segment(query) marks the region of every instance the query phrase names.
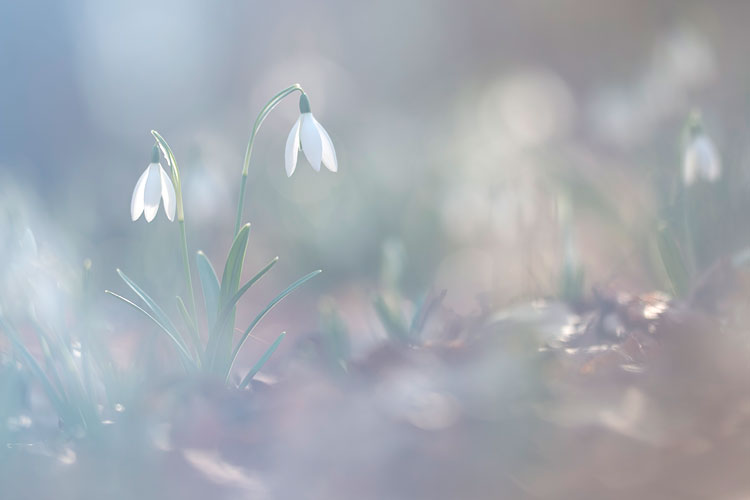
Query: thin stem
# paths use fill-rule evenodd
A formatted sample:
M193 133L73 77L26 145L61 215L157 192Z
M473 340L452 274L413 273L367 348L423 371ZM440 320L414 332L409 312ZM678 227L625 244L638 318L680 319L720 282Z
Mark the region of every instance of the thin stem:
M251 156L255 138L261 125L270 112L287 96L293 92L298 91L304 94L304 91L298 83L290 86L273 96L262 109L255 121L247 146L243 164L242 176L237 214L234 234L237 235L240 229L245 197L246 184Z
M689 194L690 186L683 186L682 212L685 238L685 248L689 277L690 284L695 276L698 266L696 257L693 230L690 214L690 202L691 198Z
M173 152L164 138L157 132L153 130L151 132L158 143L170 167L173 182L176 194L176 203L177 219L180 227L181 249L183 261L185 277L190 296L190 304L193 324L195 328L188 327L194 344L194 348L198 356L196 362L200 365L201 344L197 329L197 310L192 280L189 257L185 224L181 183L178 167Z
M190 303L194 326L197 317L196 310L197 312L195 297L193 289L192 279L189 261L185 223L184 219L177 221L179 222L181 243L185 276L190 296L191 301ZM191 335L197 355L198 356L196 361L200 366L201 358L201 346L200 339L198 335L197 328L192 328L188 324L188 329Z

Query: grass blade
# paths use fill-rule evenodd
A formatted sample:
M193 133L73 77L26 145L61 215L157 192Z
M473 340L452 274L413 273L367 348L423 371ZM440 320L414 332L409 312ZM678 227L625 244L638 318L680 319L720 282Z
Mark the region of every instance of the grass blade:
M251 381L252 379L260 370L272 355L278 347L285 336L286 332L282 332L268 349L264 353L254 365L248 373L243 379L239 386L240 389L244 389Z
M45 366L47 371L48 377L54 385L61 397L65 398L67 397L64 386L57 370L49 343L45 337L36 327L33 330L41 347Z
M208 328L209 332L214 327L219 308L220 292L220 284L213 266L208 258L202 251L198 251L196 258L198 271L202 289L207 317Z
M60 415L67 415L69 408L62 396L57 394L50 381L36 360L22 343L13 326L0 316L0 326L2 326L11 342L19 353L27 366L34 376L38 379L51 402L55 407Z
M429 291L421 300L413 317L409 330L411 336L421 333L425 325L432 314L443 302L447 294L447 290L443 289L436 295Z
M237 356L244 343L254 328L267 313L277 304L296 289L310 279L321 273L323 270L316 270L299 279L290 285L273 299L256 317L243 333L233 352L228 365L224 371L225 380L227 380Z
M180 296L176 296L176 301L178 309L187 328L191 330L195 330L195 326L188 312L183 300Z
M54 340L47 335L43 327L36 320L31 320L31 325L41 343L46 343L52 357L60 363L61 368L60 372L62 383L65 389L66 398L70 407L77 408L77 413L81 418L84 427L95 423L96 419L93 411L94 405L89 394L85 389L81 371L77 367L70 345L71 339L64 338L60 335L54 335Z
M186 349L187 345L172 321L159 305L144 291L133 281L129 278L119 269L116 271L123 280L144 302L149 307L161 324L163 326L171 332L171 336L177 339L182 347Z
M685 297L690 288L690 272L686 260L675 235L667 226L657 229L656 242L657 250L674 295L678 297Z
M223 305L227 303L236 292L238 290L249 236L250 224L246 224L238 234L233 243L228 256L222 278L220 289L220 303Z
M191 334L194 349L197 355L197 362L200 364L202 360L202 349L200 337L197 327L187 310L187 309L183 300L180 296L176 296L176 300L179 311L183 318L185 324Z
M142 313L163 330L172 341L177 346L178 350L185 361L189 362L190 365L195 365L185 346L180 338L175 336L170 330L170 329L153 316L147 311L128 299L113 292L105 289L105 293L109 294L119 299Z
M216 325L217 329L225 328L227 322L237 303L244 294L258 281L278 262L279 258L276 257L263 268L252 278L241 287L228 303L224 305L219 315Z
M219 308L223 309L224 305L229 303L238 290L249 237L250 224L245 224L237 235L230 250L225 266L220 287ZM215 329L210 334L207 349L207 358L209 369L215 372L221 371L221 367L226 366L226 361L230 354L234 327L234 310L232 310L229 319L221 329Z
M384 297L379 295L374 299L374 303L375 310L383 326L390 337L395 340L408 343L410 342L409 330L404 319L399 312L392 310L386 301Z

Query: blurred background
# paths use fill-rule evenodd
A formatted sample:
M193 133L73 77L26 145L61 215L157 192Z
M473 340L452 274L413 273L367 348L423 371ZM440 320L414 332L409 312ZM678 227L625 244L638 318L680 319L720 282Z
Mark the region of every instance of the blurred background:
M364 434L392 436L359 452L360 466L380 452L383 477L403 474L403 442L446 467L457 446L473 459L465 469L534 498L558 498L567 485L572 499L599 465L597 457L620 457L603 465L590 499L618 490L627 499L634 491L669 498L683 471L744 463L749 447L702 454L714 438L734 446L734 433L749 421L745 352L748 316L738 313L720 324L734 334L708 346L701 333L721 330L705 317L669 326L694 342L664 350L667 361L640 390L632 380L632 363L608 380L614 387L575 378L591 366L538 368L537 347L517 324L533 323L536 342L569 331L571 311L557 304L540 314L532 300L562 296L574 303L589 300L595 287L640 294L655 290L677 293L668 258L654 237L680 217L672 211L683 173L683 125L696 108L721 160L721 179L694 190L692 249L694 282L723 257L740 255L748 246L750 198L750 60L747 56L750 3L733 1L637 0L376 1L197 1L0 0L0 256L6 265L0 275L0 301L5 313L32 307L38 319L67 322L83 275L114 352L133 352L132 333L153 333L154 327L102 291L126 289L114 270L119 267L164 304L183 291L178 229L160 211L154 223L130 222L129 204L134 185L149 162L155 128L169 141L181 169L190 253L203 249L221 272L231 242L243 157L253 121L271 95L299 82L311 98L312 112L332 137L340 171L314 173L303 157L291 179L284 172L284 141L299 113L296 96L285 100L268 116L255 142L243 219L252 224L245 274L247 279L277 254L280 264L239 303L238 326L244 326L288 283L317 268L325 271L268 314L244 352L246 369L283 329L290 333L280 351L299 349L298 343L321 328L321 313L336 312L354 347L385 337L387 328L373 306L373 298L390 292L397 310L411 311L424 292L445 290L442 315L446 331L465 318L482 318L455 331L512 331L512 340L483 337L457 355L450 350L361 356L362 386L376 389L371 400L351 384L352 399L313 376L307 400L281 393L272 409L305 407L310 413L291 411L275 431L280 455L276 478L283 489L285 476L305 469L314 483L319 450L341 434L353 441ZM732 408L731 431L698 439L718 418L695 410L709 393ZM407 419L418 432L447 429L456 434L409 434L367 406L404 416L399 401L429 395ZM501 478L491 466L500 460L515 465L517 450L534 466ZM570 464L538 481L536 463ZM468 480L442 492L467 492L486 483ZM390 367L391 355L406 374L386 375L371 365ZM560 404L551 413L537 403L552 393ZM321 434L332 407L343 417ZM569 446L581 445L580 461L569 461ZM470 396L439 399L448 387ZM654 465L671 453L680 457L671 466ZM453 426L462 404L467 427ZM215 465L214 455L187 459ZM271 410L257 419L277 422ZM577 373L558 385L559 373ZM607 327L605 314L590 324ZM504 316L490 313L516 306ZM498 432L506 424L519 432ZM695 354L712 352L709 362ZM617 325L616 343L625 343Z
M245 219L253 224L248 269L255 269L277 254L282 258L275 278L281 282L317 267L326 271L305 294L354 297L380 276L384 241L393 241L403 249L405 289L448 288L447 302L468 311L483 292L502 302L551 293L560 261L558 207L567 183L589 183L610 209L589 210L576 218L578 249L590 282L615 274L639 287L654 286L634 259L636 226L645 227L652 216L653 178L663 171L680 171L679 131L690 109L699 106L729 168L746 176L748 123L746 25L750 7L740 2L555 1L269 2L108 2L68 0L60 2L3 2L0 6L0 159L4 185L29 192L24 209L40 245L54 242L70 251L72 263L92 258L99 288L115 286L117 266L139 277L158 274L148 285L170 293L178 283L177 228L160 215L153 225L128 220L128 205L134 184L149 161L152 127L169 139L182 170L190 245L220 262L228 249L244 149L254 117L269 97L291 83L300 82L311 96L314 114L334 138L341 172L316 174L303 162L294 177L287 180L283 167L284 140L297 115L296 98L287 99L267 120L257 140L250 172Z

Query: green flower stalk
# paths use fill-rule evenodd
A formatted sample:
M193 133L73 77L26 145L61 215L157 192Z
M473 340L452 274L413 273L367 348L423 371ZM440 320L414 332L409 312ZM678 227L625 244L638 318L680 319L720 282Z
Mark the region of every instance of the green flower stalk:
M197 329L197 310L194 292L189 258L184 215L183 200L179 170L173 153L165 139L156 131L152 130L151 132L158 144L158 149L155 153L158 160L158 150L163 154L171 170L172 180L174 184L175 200L177 219L180 231L181 246L181 250L183 262L183 269L190 296L190 306L191 308L187 323L194 345L196 352L200 353L201 342ZM200 355L197 362L200 367ZM177 300L181 303L181 298Z
M295 84L286 88L271 98L261 110L254 123L246 149L243 165L236 222L234 232L235 236L239 233L244 205L245 193L250 161L254 144L255 138L263 122L273 109L286 97L294 92L298 91L304 94L304 91L299 84Z
M299 84L293 84L272 97L262 109L255 121L246 150L243 166L237 214L234 235L239 233L244 205L248 172L255 138L262 123L274 108L286 97L297 91L301 92L299 102L300 116L292 128L287 140L285 150L285 166L288 177L292 175L296 167L299 150L302 149L310 164L316 171L320 170L321 163L333 172L337 172L337 160L333 144L328 134L312 114L309 99L307 95Z

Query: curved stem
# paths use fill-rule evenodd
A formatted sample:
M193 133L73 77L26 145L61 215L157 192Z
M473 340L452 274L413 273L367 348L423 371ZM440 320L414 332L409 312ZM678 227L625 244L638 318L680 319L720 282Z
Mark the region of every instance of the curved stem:
M245 197L246 185L250 161L255 138L261 125L270 112L287 96L296 91L303 93L305 92L299 84L294 84L281 91L271 98L258 115L253 126L247 146L243 164L242 177L240 187L240 191L234 235L236 236L240 229Z
M175 189L176 197L176 206L177 218L180 229L181 249L183 261L183 268L185 275L186 282L190 295L190 304L193 324L196 328L187 327L191 334L195 349L198 356L197 362L200 363L201 344L197 329L197 310L191 274L184 215L183 202L181 184L178 167L173 152L164 138L157 131L153 130L151 132L157 141L165 158L170 166L171 174Z

